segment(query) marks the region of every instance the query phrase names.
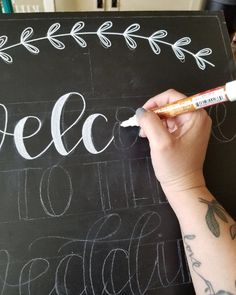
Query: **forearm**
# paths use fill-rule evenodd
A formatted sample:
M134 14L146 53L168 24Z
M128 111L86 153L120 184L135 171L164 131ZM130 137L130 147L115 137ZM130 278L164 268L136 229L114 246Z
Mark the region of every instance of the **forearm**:
M210 192L204 187L200 187L181 192L167 193L167 197L179 221L183 237L184 246L190 269L195 290L197 295L207 294L211 295L215 294L220 295L236 295L236 251L235 222L216 201Z
M195 289L197 295L236 295L236 250L235 223L232 219L215 200L205 186L205 182L202 173L202 168L204 161L211 128L211 120L206 111L200 110L190 113L186 113L173 118L162 120L151 111L146 111L146 109L151 109L156 106L161 106L184 97L183 95L173 90L169 90L152 98L145 104L143 108L136 111L136 116L141 127L140 135L148 138L150 146L151 156L155 174L161 185L179 221L183 235L183 239L191 273Z

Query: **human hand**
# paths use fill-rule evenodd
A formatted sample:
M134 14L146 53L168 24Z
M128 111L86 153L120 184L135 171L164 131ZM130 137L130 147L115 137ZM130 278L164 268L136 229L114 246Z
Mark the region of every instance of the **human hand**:
M140 137L147 137L149 141L152 162L156 177L160 182L163 189L166 195L173 193L181 192L192 189L205 186L203 174L203 166L211 128L211 120L206 111L202 109L194 112L182 114L174 118L170 118L162 120L155 113L148 111L152 108L166 104L185 97L186 96L174 90L170 89L150 99L144 104L143 109L138 109L136 113L138 121L141 127L140 132Z

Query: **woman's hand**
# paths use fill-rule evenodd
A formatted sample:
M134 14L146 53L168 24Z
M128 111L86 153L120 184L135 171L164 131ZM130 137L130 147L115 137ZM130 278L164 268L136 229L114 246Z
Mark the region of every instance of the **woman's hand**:
M174 118L170 118L162 120L154 113L148 110L155 107L159 107L166 104L185 97L186 96L174 90L170 89L152 98L145 103L142 109L138 109L136 113L141 128L139 136L148 138L150 145L152 162L156 176L168 198L169 193L175 193L200 187L205 186L203 174L203 166L211 128L211 120L206 111L202 109L194 112L182 114Z

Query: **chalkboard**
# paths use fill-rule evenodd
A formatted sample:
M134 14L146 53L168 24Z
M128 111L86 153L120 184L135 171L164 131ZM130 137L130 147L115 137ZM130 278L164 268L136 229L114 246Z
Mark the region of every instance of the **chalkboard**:
M138 137L138 128L120 128L120 122L131 116L148 98L169 88L174 88L188 95L220 85L234 78L231 52L225 24L221 13L209 12L129 12L123 13L22 14L1 16L0 23L0 186L0 295L17 295L132 294L189 295L194 293L184 253L178 222L153 172L147 140ZM209 111L214 122L205 167L207 184L216 197L232 215L236 217L235 195L236 187L235 174L236 168L236 103L213 106Z

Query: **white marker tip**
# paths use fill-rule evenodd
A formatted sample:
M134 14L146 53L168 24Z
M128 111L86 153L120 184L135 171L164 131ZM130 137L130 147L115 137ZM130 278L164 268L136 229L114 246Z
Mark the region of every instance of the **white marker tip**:
M126 124L127 126L127 122L128 120L124 121L119 125L122 127L127 127Z
M134 116L125 121L124 121L119 125L122 127L128 127L139 126L138 122L137 121L136 115L134 115Z

